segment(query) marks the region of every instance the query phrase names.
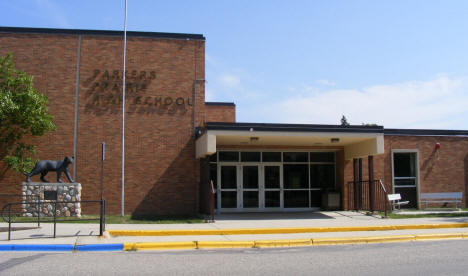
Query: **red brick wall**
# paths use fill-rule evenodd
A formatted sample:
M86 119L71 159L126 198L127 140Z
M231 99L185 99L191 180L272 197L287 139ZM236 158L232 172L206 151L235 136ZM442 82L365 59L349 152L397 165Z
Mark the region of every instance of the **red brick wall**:
M127 60L125 176L125 213L180 214L192 214L198 211L199 162L194 157L193 122L193 91L194 79L204 79L204 41L129 37L127 44ZM122 37L82 35L77 153L77 182L83 183L83 200L99 198L99 183L100 145L104 140L107 145L104 180L104 196L107 200L109 213L119 213L121 192L121 111ZM78 35L24 34L2 34L0 36L0 54L13 53L17 67L34 76L36 87L50 99L49 106L58 130L34 141L38 146L38 158L43 159L62 159L64 155L73 155L73 142L75 87ZM20 184L24 177L7 170L0 179L0 193L20 193ZM204 83L197 83L197 126L204 119ZM54 179L54 175L48 175L50 180ZM37 175L32 181L38 181Z
M208 122L235 122L236 112L235 106L233 105L206 105L205 108L206 108L205 121Z
M463 203L465 206L466 198L466 188L468 184L468 137L446 137L448 136L437 137L385 136L385 183L392 183L391 150L400 149L414 149L418 151L419 162L418 166L419 170L419 185L420 193L459 192L463 192ZM440 143L441 147L438 153L435 149L435 143Z
M393 191L392 175L391 150L404 149L417 150L419 157L419 183L420 193L455 192L463 192L464 199L463 204L466 202L466 188L468 185L468 137L428 136L391 136L387 135L384 139L385 149L385 154L374 156L374 178L382 180L389 194ZM344 182L353 181L353 161L345 161L344 170ZM368 181L367 158L363 158L363 179ZM438 141L442 145L438 153L435 150L435 145ZM345 190L343 201L344 206L346 206L348 198L347 199Z

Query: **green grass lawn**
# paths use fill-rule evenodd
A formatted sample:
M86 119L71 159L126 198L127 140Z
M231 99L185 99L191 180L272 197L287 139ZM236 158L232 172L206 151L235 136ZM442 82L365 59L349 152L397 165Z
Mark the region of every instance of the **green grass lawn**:
M122 216L118 215L106 215L106 224L171 224L184 223L188 224L195 223L203 223L206 221L200 217L191 216L141 216L137 217L129 215ZM99 223L99 215L82 215L82 218L71 217L57 217L57 223ZM12 218L12 222L17 223L21 222L24 223L28 222L33 223L37 223L37 217L27 217L17 216ZM41 217L41 223L53 222L53 217Z
M394 219L411 218L420 218L441 217L468 217L468 213L452 212L454 213L444 213L424 214L402 214L387 212L388 218ZM383 212L378 213L382 216L384 216ZM462 209L462 211L468 211L468 209Z

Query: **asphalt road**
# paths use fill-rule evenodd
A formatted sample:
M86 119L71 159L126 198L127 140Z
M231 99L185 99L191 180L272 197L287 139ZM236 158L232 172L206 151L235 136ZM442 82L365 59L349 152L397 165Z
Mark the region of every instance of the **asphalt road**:
M295 248L203 250L178 251L114 252L47 253L37 252L0 252L0 275L7 275L393 275L468 275L468 240L452 240L450 241L434 241L378 244L326 246Z

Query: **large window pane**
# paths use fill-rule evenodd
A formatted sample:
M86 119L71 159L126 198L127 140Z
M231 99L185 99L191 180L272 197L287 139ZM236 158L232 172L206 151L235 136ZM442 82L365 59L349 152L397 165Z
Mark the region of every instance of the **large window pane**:
M239 152L221 151L223 152L219 152L219 161L230 162L238 162L239 160Z
M330 164L324 164L316 165L312 164L311 166L310 164L310 171L311 187L313 188L330 189L334 189L335 187L335 170L334 165Z
M259 206L259 192L257 191L244 191L243 194L243 207L246 208L258 208Z
M310 162L334 162L334 152L311 152L310 155Z
M258 166L243 166L243 188L246 189L250 188L257 189L258 189Z
M237 189L237 185L236 166L222 166L221 169L221 188L224 189Z
M416 154L414 153L394 153L394 172L395 172L394 176L397 177L415 177L416 175L415 160Z
M308 162L308 153L306 152L284 152L283 155L283 161L286 162Z
M262 162L281 162L281 152L263 152L262 155Z
M284 207L287 208L305 208L309 207L309 191L307 190L294 191L288 190L290 191L284 191Z
M280 192L278 191L265 191L265 207L268 208L280 207Z
M237 192L235 191L222 191L221 194L221 208L237 208Z
M310 191L311 201L311 207L321 207L321 199L322 191L318 190L312 190Z
M260 152L241 152L241 161L244 162L260 162Z
M264 169L264 174L265 188L269 189L270 188L280 188L280 166L265 166Z
M300 164L288 165L283 165L284 181L284 188L287 189L307 189L309 188L308 179L308 165L304 164L304 165Z

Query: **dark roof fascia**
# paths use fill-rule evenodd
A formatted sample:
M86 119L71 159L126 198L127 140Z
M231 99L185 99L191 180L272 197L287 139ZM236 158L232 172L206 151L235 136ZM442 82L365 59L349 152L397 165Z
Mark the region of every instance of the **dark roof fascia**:
M205 102L205 105L210 106L235 106L235 103L231 102Z
M384 129L384 135L389 136L391 135L396 136L468 136L468 130L444 130L424 129Z
M293 132L325 132L348 133L383 133L383 126L352 126L330 125L322 125L300 124L278 124L256 123L235 123L213 122L207 122L205 128L205 129L210 130L221 130L244 131L250 131L251 129L254 131Z
M123 36L123 31L105 30L95 30L73 29L40 28L12 27L0 27L0 33L12 33L35 34L50 34L73 35L83 35L106 36ZM131 31L127 31L127 37L139 37L156 38L173 39L196 40L205 40L204 36L200 34L171 33L157 32L147 32Z

